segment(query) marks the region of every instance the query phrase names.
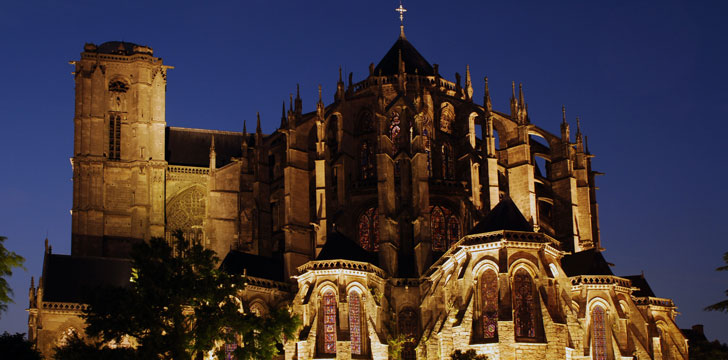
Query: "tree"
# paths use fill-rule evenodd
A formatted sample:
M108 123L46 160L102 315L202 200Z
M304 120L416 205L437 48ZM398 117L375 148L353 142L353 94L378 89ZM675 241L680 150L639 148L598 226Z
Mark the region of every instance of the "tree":
M709 306L704 309L707 311L715 311L728 312L728 300L724 300ZM723 259L726 265L718 267L715 271L728 271L728 251L723 255ZM728 296L728 290L725 291L727 298Z
M270 315L263 317L248 313L240 313L242 305L238 297L246 282L242 276L228 274L217 268L218 260L214 252L196 243L189 244L178 233L176 243L173 248L164 239L154 238L148 243L143 242L135 245L132 251L132 275L129 287L99 289L87 295L88 307L84 315L87 323L86 334L100 341L92 345L98 351L104 350L102 344L112 341L120 342L123 336L130 336L139 344L134 350L136 358L172 359L179 360L199 358L216 348L218 358L224 358L225 350L222 344L244 344L233 351L236 359L269 359L277 353L276 345L283 341L283 336L292 337L300 322L286 308L273 310ZM77 346L79 350L87 351L88 349Z
M24 333L9 334L8 332L4 332L0 337L0 353L4 359L5 358L19 360L41 360L41 354L37 351L32 343L26 339Z
M5 277L8 277L12 275L12 268L19 267L23 268L24 258L16 253L8 251L2 243L8 238L0 235L0 314L7 309L7 304L13 302L11 297L13 293Z
M454 360L488 360L488 359L487 355L477 355L476 351L472 349L470 349L463 353L461 350L455 350L451 355L451 359Z

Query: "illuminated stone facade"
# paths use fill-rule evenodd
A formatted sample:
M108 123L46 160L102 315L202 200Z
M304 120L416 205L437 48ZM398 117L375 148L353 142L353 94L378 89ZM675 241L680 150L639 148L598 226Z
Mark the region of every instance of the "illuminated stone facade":
M259 118L255 131L230 132L169 127L164 116L167 67L148 47L119 42L87 45L75 65L76 111L74 119L72 256L52 254L47 248L43 275L37 288L31 285L29 335L46 355L72 331L83 333L78 296L57 290L63 281L84 282L83 270L105 265L123 275L130 244L179 231L219 253L224 270L248 274L252 284L241 295L249 310L261 313L286 304L304 321L298 337L284 344L285 359L339 358L386 359L394 339L403 339L403 359L447 359L454 350L474 349L494 359L681 359L687 359L687 343L675 324L676 308L671 300L655 297L643 277L616 277L602 256L592 159L578 126L573 138L564 112L560 134L551 134L531 122L522 87L513 86L509 109L503 112L493 109L486 80L482 105L475 102L469 69L452 83L424 59L402 33L392 48L361 82L338 80L333 103L325 106L320 91L315 111L304 114L299 92L282 111L279 128L271 134L262 134ZM102 276L88 283L114 283L113 279Z

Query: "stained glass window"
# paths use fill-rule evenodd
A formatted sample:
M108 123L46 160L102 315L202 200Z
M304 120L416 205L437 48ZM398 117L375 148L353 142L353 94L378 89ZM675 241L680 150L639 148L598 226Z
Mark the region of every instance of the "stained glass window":
M406 308L401 310L398 317L398 323L399 333L405 336L407 340L404 344L402 351L402 360L416 360L415 337L418 331L418 321L416 312L411 308Z
M442 146L442 175L443 179L454 179L454 175L455 171L454 166L454 156L452 148L449 143L445 142Z
M430 221L432 241L433 250L438 251L445 251L459 240L460 232L460 225L456 216L447 208L440 206L430 206Z
M379 232L378 209L373 207L364 212L359 218L358 225L359 245L367 251L378 251L379 247Z
M497 333L498 307L498 286L496 273L492 270L487 270L481 275L480 284L481 312L480 324L482 337L487 340L495 338Z
M594 360L607 360L607 341L605 320L606 316L605 311L601 306L595 306L592 311L592 344L594 355Z
M359 293L355 291L351 291L349 294L349 324L351 347L352 354L362 354L362 327L361 325L362 321L361 300Z
M400 124L400 114L394 110L391 115L390 125L389 126L389 130L390 138L393 144L393 151L396 152L399 146L400 142L401 125Z
M337 306L336 296L332 290L327 290L323 296L323 353L336 354L336 346L337 332L336 328Z
M362 144L360 154L360 169L362 181L374 177L374 168L372 158L371 150L367 141L364 141Z
M224 346L225 356L225 360L232 360L236 359L234 355L234 353L237 348L237 344L225 344Z
M427 165L428 177L432 177L431 156L431 145L430 140L428 134L428 130L424 128L423 132L424 140L424 148L427 155Z
M526 270L520 269L515 274L513 283L514 301L515 329L515 335L519 338L535 338L536 321L534 291L533 282L530 276Z

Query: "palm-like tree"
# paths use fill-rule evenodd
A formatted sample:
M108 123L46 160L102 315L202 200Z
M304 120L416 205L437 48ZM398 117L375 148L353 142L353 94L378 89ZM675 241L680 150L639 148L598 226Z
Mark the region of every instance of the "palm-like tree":
M709 306L704 309L707 311L715 311L728 312L728 300L724 300ZM728 271L728 251L723 255L723 259L726 265L718 267L715 271ZM726 290L726 295L728 298L728 290Z

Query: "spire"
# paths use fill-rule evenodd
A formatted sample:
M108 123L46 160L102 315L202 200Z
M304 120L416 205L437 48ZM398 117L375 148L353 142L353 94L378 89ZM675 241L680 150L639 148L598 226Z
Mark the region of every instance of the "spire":
M335 101L338 101L343 100L344 96L345 89L345 85L342 78L342 69L340 65L339 70L339 79L337 83L337 85L335 97Z
M318 102L321 103L322 103L322 88L320 84L319 83L318 90Z
M287 121L285 105L285 101L282 102L282 107L281 122L279 127L280 129L284 129L287 128Z
M316 105L318 115L323 119L324 113L324 105L322 99L322 88L320 84L319 83L318 90L318 97L319 97L318 101Z
M518 104L517 104L515 88L515 81L512 81L512 96L510 100L511 110L511 117L515 120L517 120Z
M519 83L519 104L521 108L523 108L525 107L525 103L523 89L523 84L521 83Z
M261 125L260 114L258 111L256 114L257 118L256 133L257 134L262 134Z
M562 124L566 124L566 114L565 105L562 105Z
M243 142L247 143L247 135L246 120L243 120Z
M486 76L484 79L484 102L486 113L486 115L489 115L492 111L492 104L489 92L488 82L488 78Z
M210 169L216 169L216 159L215 144L215 140L214 135L211 135L211 141L209 157L209 165Z
M404 13L408 11L403 7L402 2L401 0L400 1L400 6L394 10L399 13L400 25L400 38L406 38L404 32L404 25L403 21L404 17Z
M580 125L580 119L578 116L576 119L577 126L576 135L575 133L576 139L576 148L577 152L582 153L584 152L584 147L582 135Z
M302 112L302 102L300 96L300 86L301 85L297 84L296 94L295 103L295 107L294 109L296 113L300 115Z
M470 69L469 65L466 65L466 72L465 87L466 99L468 100L472 100L473 91L471 78Z
M569 143L569 139L570 131L568 122L566 120L566 110L564 105L562 105L562 113L561 134L561 138L564 143L567 144Z
M244 160L247 156L248 146L248 135L246 126L246 122L244 119L243 124L243 132L241 148L242 150L242 157Z

